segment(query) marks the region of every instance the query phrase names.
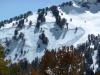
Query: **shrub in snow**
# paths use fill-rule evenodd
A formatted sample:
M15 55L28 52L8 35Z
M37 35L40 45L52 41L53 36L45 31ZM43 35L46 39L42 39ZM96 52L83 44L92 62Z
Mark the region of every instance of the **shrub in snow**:
M18 30L17 29L14 31L14 35L17 36L18 34Z
M78 28L76 26L74 34L75 33L77 33Z
M24 37L24 33L21 32L19 35L19 39L23 39Z
M45 38L45 35L43 31L42 33L39 37L39 39L41 39Z
M4 22L2 20L0 23L0 28L3 27L4 27Z
M66 23L66 19L64 18L62 19L61 19L60 23L58 24L62 29Z
M46 44L47 45L49 41L47 37L46 37L44 38L43 39L43 44Z
M41 35L40 33L39 39L41 39L43 44L46 44L47 45L49 41L45 34L44 33L43 31Z
M29 25L32 25L32 21L31 22L30 20Z

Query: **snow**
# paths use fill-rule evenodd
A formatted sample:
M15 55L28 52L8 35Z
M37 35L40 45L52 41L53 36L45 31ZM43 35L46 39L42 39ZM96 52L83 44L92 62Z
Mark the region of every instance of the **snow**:
M90 48L94 49L94 45L92 44L91 43Z
M91 4L90 7L90 9L86 10L88 9L80 7L75 4L73 4L75 5L71 7L65 6L66 7L61 7L62 12L64 12L64 15L63 15L68 21L69 23L70 21L69 22L70 18L71 18L74 20L70 23L73 24L75 26L83 28L85 31L85 35L75 43L74 44L76 47L77 45L77 44L85 42L87 39L88 34L93 34L98 35L100 32L99 28L100 29L99 23L100 24L99 20L100 16L100 10L99 12L100 8L100 4L98 3L99 4L94 5L96 4Z
M92 55L93 63L91 66L92 69L93 67L93 72L95 73L98 67L98 64L95 62L97 62L96 58L97 60L96 56L97 58L97 52L99 51L95 50L93 56Z
M47 13L46 18L46 23L43 23L40 28L42 28L45 32L46 36L48 37L49 41L48 45L44 45L42 44L40 48L37 48L37 44L41 43L41 42L38 37L41 33L40 29L39 32L35 32L35 28L37 17L38 16L36 12L33 13L33 15L28 17L28 22L25 22L25 28L19 31L22 32L25 34L25 44L23 47L23 41L19 40L20 41L13 41L12 39L13 34L14 36L14 31L16 27L11 25L16 22L13 21L12 23L4 25L6 26L0 29L0 34L3 34L1 35L0 36L0 40L1 42L5 42L5 39L6 37L10 39L11 40L11 44L9 48L11 49L11 53L5 58L9 59L9 58L11 59L13 63L18 61L24 58L28 58L26 59L30 62L37 57L41 58L41 55L42 57L44 53L44 49L47 48L51 50L52 49L56 49L64 45L69 46L73 44L75 47L78 44L85 42L87 39L88 34L94 34L96 35L100 33L100 25L99 27L100 21L100 4L95 5L93 4L89 5L91 6L90 9L83 8L79 6L74 3L74 6L68 7L70 6L60 7L62 8L58 7L58 8L60 12L60 16L62 12L64 14L60 17L62 18L66 18L68 23L69 23L69 28L68 32L65 26L63 30L61 30L55 23L55 19L50 11ZM20 50L23 48L24 51L26 51L26 54L21 56L20 55ZM31 20L33 24L31 25L33 26L29 27L29 21ZM18 55L17 59L14 60L16 52ZM74 33L77 26L78 28L78 30L76 34ZM69 20L72 18L72 21ZM92 57L95 58L95 55ZM94 61L95 64L95 59L93 59ZM92 46L91 46L92 48L94 47ZM95 51L94 55L96 53Z
M38 56L39 57L41 57L43 54L45 48L49 49L53 49L61 47L63 45L67 45L67 46L72 44L78 40L84 33L84 30L82 28L78 28L78 30L76 34L73 32L75 32L75 28L71 25L70 24L68 32L65 26L63 30L62 30L58 27L57 26L54 22L49 23L48 21L46 24L45 22L42 26L41 24L41 28L45 31L45 33L49 40L49 42L48 46L44 45L43 46L42 44L40 48L37 48L38 43L39 39L40 38L38 38L41 33L41 31L40 31L36 33L34 32L35 28L35 26L34 25L29 28L27 27L29 26L27 26L21 30L19 31L22 32L25 34L25 44L24 48L23 47L22 45L23 41L19 40L21 41L15 41L11 40L11 42L9 48L12 52L7 56L8 59L10 55L12 61L13 60L14 60L15 57L14 57L16 53L19 54L20 59L24 58L28 58L26 59L29 60L30 63L34 58ZM1 29L0 34L4 35L2 36L0 36L1 39L3 39L7 37L8 38L13 38L11 37L15 34L14 33L15 28L7 28L6 30L6 28L2 30ZM24 56L21 58L20 56L20 52L22 48L24 49L24 50L24 51L28 51L28 53ZM17 61L16 59L14 62Z
M55 22L55 18L53 17L52 12L48 11L50 12L47 12L47 14L45 18L46 18L46 22Z

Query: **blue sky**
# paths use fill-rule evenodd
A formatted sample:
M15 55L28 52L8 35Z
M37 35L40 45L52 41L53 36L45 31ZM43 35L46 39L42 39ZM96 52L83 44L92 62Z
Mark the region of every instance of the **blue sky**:
M22 13L26 12L30 10L33 11L37 11L38 8L42 8L48 6L50 6L56 4L57 5L63 3L61 2L65 2L69 0L0 0L0 20L7 19L11 17L13 17Z

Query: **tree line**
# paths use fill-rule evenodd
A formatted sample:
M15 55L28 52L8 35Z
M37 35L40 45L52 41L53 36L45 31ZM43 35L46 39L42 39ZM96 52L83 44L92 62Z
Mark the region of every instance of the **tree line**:
M5 24L12 23L12 21L17 21L23 19L25 19L29 16L33 14L32 11L29 11L25 13L18 16L16 16L12 18L6 20L0 21L0 29L2 26L3 28Z
M92 34L91 34L89 35L88 36L88 40L84 43L80 44L76 47L73 46L73 45L66 47L68 46L62 46L61 48L49 50L47 49L45 49L45 53L44 54L41 58L41 59L37 57L30 63L26 60L28 59L23 59L21 60L17 63L11 64L9 60L9 62L4 60L4 49L2 45L0 45L0 62L1 60L0 65L0 75L99 75L100 73L100 69L99 71L100 63L100 35L96 36ZM91 68L89 67L93 64L93 60L92 57L93 53L96 49L98 52L97 57L96 59L97 61L96 65L97 63L99 67L98 67L95 73L93 72L93 68ZM92 44L95 47L91 47ZM8 66L6 65L9 64Z

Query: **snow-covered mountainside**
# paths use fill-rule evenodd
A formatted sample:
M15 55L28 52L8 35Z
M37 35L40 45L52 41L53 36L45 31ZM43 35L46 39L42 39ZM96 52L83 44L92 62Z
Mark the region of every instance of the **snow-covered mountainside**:
M30 62L37 57L42 58L40 57L44 54L45 48L52 50L50 49L56 49L62 46L68 46L73 45L78 46L76 45L85 42L87 40L88 34L94 34L96 35L100 33L100 14L100 5L99 3L95 4L88 4L89 8L88 10L86 7L82 7L76 3L73 3L73 6L63 5L65 6L59 6L58 9L60 13L59 14L61 17L66 19L68 24L68 30L66 25L65 25L62 30L55 22L56 20L51 11L48 11L46 17L45 15L46 22L43 22L40 26L39 31L36 27L37 20L38 16L39 15L35 12L31 15L27 17L24 22L24 25L21 30L20 28L19 31L17 35L18 38L21 33L25 34L24 35L24 39L19 39L15 40L13 36L14 36L15 32L15 31L17 28L18 24L16 24L16 21L11 22L13 23L5 24L3 28L2 26L0 29L0 42L5 46L6 50L11 51L6 53L6 59L11 59L13 63L25 58ZM44 32L46 37L47 37L49 41L48 44L43 44L43 43L39 38L39 36ZM30 20L33 23L31 24L30 25ZM95 56L95 54L93 57L94 60ZM17 23L19 21L18 19ZM96 55L96 52L95 53Z

